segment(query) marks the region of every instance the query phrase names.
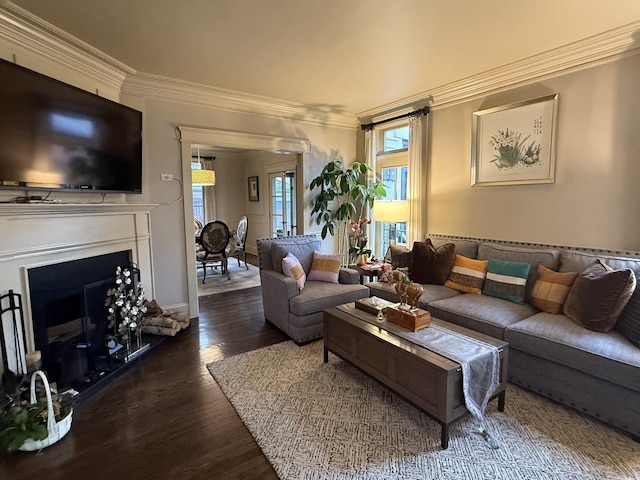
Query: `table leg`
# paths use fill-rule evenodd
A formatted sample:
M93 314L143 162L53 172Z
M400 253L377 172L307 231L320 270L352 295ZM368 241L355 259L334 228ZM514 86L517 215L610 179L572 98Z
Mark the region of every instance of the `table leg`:
M447 449L448 447L449 435L449 425L447 424L443 424L442 426L441 439L441 445L442 449Z
M506 398L506 390L504 390L499 394L498 399L498 411L503 412L504 412L505 408Z
M324 363L328 363L328 357L329 351L327 347L325 345L324 350Z

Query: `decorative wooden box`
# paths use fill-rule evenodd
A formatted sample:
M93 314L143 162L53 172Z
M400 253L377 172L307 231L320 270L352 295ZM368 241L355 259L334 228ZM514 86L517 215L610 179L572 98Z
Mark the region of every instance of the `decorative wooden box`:
M398 305L398 303L394 303L374 296L368 298L360 299L355 301L355 307L373 315L377 315L379 311L385 312L389 306Z
M427 311L422 309L418 309L414 312L410 311L402 310L396 307L388 307L386 310L386 315L387 321L391 322L413 331L428 327L430 325L431 317L430 313Z

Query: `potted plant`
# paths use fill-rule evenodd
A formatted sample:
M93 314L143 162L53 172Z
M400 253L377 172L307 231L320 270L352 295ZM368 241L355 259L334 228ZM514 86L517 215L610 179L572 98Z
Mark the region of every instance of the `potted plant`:
M0 408L0 450L9 451L24 450L28 451L39 450L55 442L67 433L70 427L76 391L69 391L59 395L50 389L47 381L44 390L39 391L42 395L38 398L34 383L32 379L31 395L34 400L30 402L23 398L29 389L23 384L12 396L7 395L7 400ZM46 378L43 372L38 371L33 374L38 375ZM53 414L53 421L49 421L49 412Z
M361 220L365 218L364 213L366 207L372 208L376 199L382 198L387 194L383 182L373 182L368 184L362 181L364 176L371 171L371 167L365 163L354 162L350 168L345 168L341 160L337 159L326 164L320 174L310 182L310 190L320 189L314 199L314 204L311 214L319 225L323 224L320 236L325 239L327 235L338 235L338 249L341 254L346 255L349 249L348 230L348 223L355 218L356 223L362 226ZM363 223L369 223L368 219Z

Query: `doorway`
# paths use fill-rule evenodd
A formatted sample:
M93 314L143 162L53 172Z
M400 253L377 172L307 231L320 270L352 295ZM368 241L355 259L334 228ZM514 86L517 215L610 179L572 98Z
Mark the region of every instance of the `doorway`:
M285 171L291 170L303 173L305 165L309 165L309 158L311 150L311 143L306 139L268 136L218 130L179 126L178 130L180 135L181 149L183 188L184 202L185 260L185 264L190 316L198 316L198 293L195 251L193 244L193 204L191 178L191 149L198 145L209 145L215 148L222 148L296 154L296 166L293 170L286 167ZM296 214L294 218L300 219L303 215L301 197L303 190L299 184L301 176L297 174L295 179L297 183L295 191ZM303 224L298 220L293 223L298 234L304 233ZM250 223L256 224L252 220L250 215ZM263 172L266 174L275 172Z
M270 194L270 210L269 214L271 229L271 237L279 237L297 235L296 180L295 169L282 172L269 174Z

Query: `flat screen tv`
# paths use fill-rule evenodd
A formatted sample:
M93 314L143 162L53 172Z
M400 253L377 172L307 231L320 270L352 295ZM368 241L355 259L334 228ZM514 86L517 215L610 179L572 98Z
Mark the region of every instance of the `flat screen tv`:
M4 60L0 60L0 188L18 190L43 190L82 191L106 193L141 193L142 175L142 113L136 110L72 86Z

